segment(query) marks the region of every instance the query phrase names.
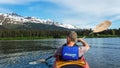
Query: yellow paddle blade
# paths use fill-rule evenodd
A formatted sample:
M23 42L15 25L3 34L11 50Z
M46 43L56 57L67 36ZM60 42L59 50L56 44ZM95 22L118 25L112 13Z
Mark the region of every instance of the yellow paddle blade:
M96 26L93 30L94 33L100 32L106 30L112 23L110 21L106 20L107 21L102 22Z

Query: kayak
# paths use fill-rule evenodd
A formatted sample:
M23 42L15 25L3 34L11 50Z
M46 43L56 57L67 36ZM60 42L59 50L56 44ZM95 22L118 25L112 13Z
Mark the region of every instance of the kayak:
M54 68L89 68L89 66L87 62L83 56L81 59L73 61L65 61L59 60L55 60L54 64Z

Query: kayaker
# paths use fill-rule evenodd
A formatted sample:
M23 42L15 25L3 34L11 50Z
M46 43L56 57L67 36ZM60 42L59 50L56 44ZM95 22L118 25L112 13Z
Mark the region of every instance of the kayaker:
M73 60L77 60L85 54L90 48L87 42L85 41L81 38L78 38L77 40L77 33L75 31L72 31L68 32L66 40L66 43L62 46L58 48L54 55L57 61L58 60L63 60L68 61ZM76 45L76 42L81 42L83 46L80 46Z

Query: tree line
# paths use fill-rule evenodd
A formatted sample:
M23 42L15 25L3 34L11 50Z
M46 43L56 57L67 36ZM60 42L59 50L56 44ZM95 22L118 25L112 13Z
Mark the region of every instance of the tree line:
M12 38L19 37L41 37L50 38L48 37L56 38L60 38L65 37L68 31L71 31L69 30L14 30L2 29L4 30L0 30L0 38L5 38L9 37L7 38L12 37ZM93 34L88 37L93 37L108 36L114 36L118 37L119 36L120 38L120 28L118 29L108 29L102 32ZM89 29L80 29L78 30L73 30L75 31L79 34L77 35L81 37L84 36L88 34L93 30Z

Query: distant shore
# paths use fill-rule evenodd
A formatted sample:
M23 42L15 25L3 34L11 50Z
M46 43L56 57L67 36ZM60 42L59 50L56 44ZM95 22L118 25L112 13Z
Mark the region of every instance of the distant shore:
M56 39L53 37L3 37L5 38L0 38L0 40L31 40L44 39ZM120 37L120 36L112 35L101 35L99 36L86 36L86 38L115 38ZM67 38L64 36L60 37L58 38ZM78 38L82 38L84 36L78 36Z
M51 37L8 37L4 38L0 38L0 40L33 40L38 39L42 39L53 38Z

